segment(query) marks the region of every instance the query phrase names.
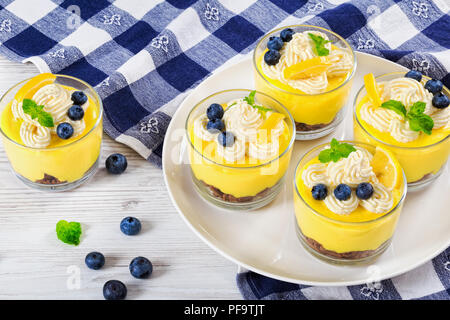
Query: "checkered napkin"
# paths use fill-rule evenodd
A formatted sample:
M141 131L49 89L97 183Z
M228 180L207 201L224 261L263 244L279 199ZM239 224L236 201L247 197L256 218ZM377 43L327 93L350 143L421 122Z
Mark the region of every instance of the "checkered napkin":
M450 25L448 0L425 1L357 0L352 1L332 0L327 1L285 0L115 0L0 0L0 53L15 61L31 61L43 72L68 74L82 79L94 86L103 100L105 113L104 122L105 132L117 141L127 144L152 163L161 166L162 142L171 117L180 103L190 90L219 67L251 52L259 38L272 29L279 26L303 23L329 28L347 39L355 49L384 57L439 79L450 87ZM450 287L448 250L427 265L404 276L369 286L342 288L313 288L283 283L251 273L238 274L238 284L245 298L407 298L423 296L435 298L449 298L446 292Z

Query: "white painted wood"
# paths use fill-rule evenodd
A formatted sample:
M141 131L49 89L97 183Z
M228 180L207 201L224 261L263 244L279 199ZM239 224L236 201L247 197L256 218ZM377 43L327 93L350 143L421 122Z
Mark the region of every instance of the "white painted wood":
M11 172L3 147L0 148L0 299L103 299L102 288L106 280L115 279L122 281L128 286L128 299L241 299L235 283L236 266L216 253L194 235L184 223L171 203L163 181L162 171L147 162L131 149L114 141L105 135L102 150L101 168L90 182L73 191L55 194L32 191L15 178ZM6 90L19 81L37 74L37 69L31 64L25 65L8 61L0 56L0 93L3 94ZM76 247L64 244L56 239L55 226L60 219L82 222L83 233L81 244ZM133 279L128 270L128 265L132 258L139 255L145 256L153 262L154 270L152 277L146 280ZM104 159L114 151L127 155L129 165L127 171L120 176L107 175L104 168ZM140 235L133 237L124 236L119 229L120 219L129 215L139 217L144 225ZM85 254L95 250L102 252L106 258L106 264L100 271L89 270L84 263ZM76 289L76 282L71 281L76 275L77 269L80 276L80 288Z

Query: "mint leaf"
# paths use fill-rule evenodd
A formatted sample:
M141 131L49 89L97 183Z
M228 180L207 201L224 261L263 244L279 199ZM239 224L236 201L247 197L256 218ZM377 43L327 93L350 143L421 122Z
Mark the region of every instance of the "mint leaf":
M342 157L347 158L351 152L356 151L356 149L352 145L345 143L340 143L336 148L336 150Z
M408 116L409 126L411 130L416 131L422 131L426 134L431 135L432 131L433 126L434 128L434 123L433 119L429 116L425 114L413 114L409 113Z
M56 227L56 231L58 239L65 243L73 245L78 245L80 242L80 237L82 232L81 228L81 224L77 222L68 222L64 220L60 220L57 224Z
M33 100L29 99L24 99L22 102L22 107L25 113L30 115L30 116L33 120L35 119L44 127L54 127L54 122L52 117L51 114L44 111L44 106L42 105L37 105Z
M421 101L417 101L419 102L415 102L411 107L408 113L413 114L417 114L415 115L421 114L425 111L426 105L427 104Z
M253 90L249 95L249 96L243 98L244 101L254 108L258 109L261 112L265 112L273 110L271 108L267 108L259 105L255 105L255 98L256 90Z
M404 117L406 117L406 109L404 105L399 101L395 100L389 100L387 101L382 103L381 106L382 107L391 110Z
M329 51L324 45L331 42L332 41L327 40L320 36L315 35L311 33L308 33L309 37L311 38L315 45L315 50L317 55L320 56L325 56L329 55Z
M265 112L273 110L271 108L267 108L262 106L256 105L251 106L257 109L262 112Z
M342 158L347 158L351 152L356 151L356 148L350 144L346 143L342 143L338 142L334 137L330 143L330 147L329 149L325 149L320 152L318 158L320 162L325 163L332 161L335 162L339 161Z
M331 157L332 150L330 149L325 149L320 152L318 158L321 163L326 163L331 161L332 160Z

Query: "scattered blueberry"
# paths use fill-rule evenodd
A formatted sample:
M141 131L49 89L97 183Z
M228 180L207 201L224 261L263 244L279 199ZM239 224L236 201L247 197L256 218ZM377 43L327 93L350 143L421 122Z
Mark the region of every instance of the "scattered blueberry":
M134 217L127 217L122 220L120 224L120 228L123 233L127 235L135 235L139 233L141 229L141 224L140 220Z
M280 34L280 38L285 42L287 42L291 41L294 33L295 33L292 29L288 28L287 28L283 30L282 30Z
M270 50L274 50L278 51L282 48L284 44L283 40L279 37L270 37L268 42L267 44L267 48Z
M411 70L405 74L405 77L414 79L419 82L421 81L422 77L422 73L419 71L415 70Z
M436 94L442 90L443 88L443 84L440 80L432 79L426 82L424 87L430 92L434 94Z
M351 197L351 189L348 185L344 184L339 184L334 190L334 194L337 199L342 201L347 200Z
M87 254L85 258L85 262L88 268L96 270L102 268L105 263L105 258L103 254L99 252L92 252L88 254Z
M153 270L153 267L151 262L147 258L143 257L140 256L133 259L130 264L129 268L131 275L135 277L140 279L144 278L148 278L151 274Z
M62 139L67 139L71 138L74 132L74 130L71 124L70 124L66 122L59 124L57 127L57 135Z
M211 119L213 120L209 120L207 124L207 130L212 133L217 133L218 131L222 131L225 129L225 125L223 121L220 119Z
M104 284L103 289L103 295L106 300L124 300L127 294L127 289L125 285L121 281L117 280L109 280Z
M356 193L357 197L362 200L366 200L370 198L373 194L374 190L373 186L369 183L363 182L365 183L361 183L357 186Z
M207 116L210 120L217 119L222 119L224 112L223 108L220 104L214 103L208 107L206 112Z
M75 105L80 105L80 106L87 102L88 99L85 93L81 91L76 91L72 93L71 98Z
M322 184L316 184L312 189L312 195L315 200L323 200L326 198L328 191L326 185Z
M73 105L73 106L69 108L68 113L67 113L69 118L74 121L76 121L81 120L84 116L84 111L82 107L78 105Z
M218 137L219 144L225 147L232 147L235 141L235 137L233 133L228 131L224 131L219 134Z
M449 97L444 94L441 91L433 96L432 103L434 107L441 109L443 109L449 106L450 102L450 101Z
M266 52L264 56L264 61L269 65L276 65L279 61L281 56L279 52L275 50L270 50Z
M114 174L120 174L124 172L126 170L127 166L127 160L125 156L121 154L117 153L110 155L106 160L105 165L108 172Z

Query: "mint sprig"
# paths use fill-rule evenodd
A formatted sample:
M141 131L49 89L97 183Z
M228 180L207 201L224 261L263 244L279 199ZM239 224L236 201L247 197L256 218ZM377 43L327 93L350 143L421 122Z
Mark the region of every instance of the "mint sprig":
M312 40L314 42L316 54L319 56L325 56L329 55L329 49L325 48L325 44L332 42L328 40L327 40L320 36L315 35L311 33L308 33L309 36Z
M244 101L254 108L258 109L261 112L265 112L273 110L270 108L268 108L258 105L255 104L255 98L256 90L253 90L248 96L243 98Z
M82 232L81 225L79 222L68 222L64 220L60 220L57 224L56 227L56 231L58 239L65 243L73 245L78 245L80 242L80 237Z
M394 100L390 100L381 104L381 107L389 109L394 111L402 116L409 122L409 126L411 130L416 131L422 131L427 134L430 135L434 126L434 122L432 118L424 113L426 106L424 102L420 101L416 102L410 108L408 112L404 105L399 101Z
M336 162L340 160L342 158L347 158L351 152L357 151L356 150L356 149L353 145L346 143L342 143L338 142L335 138L333 138L330 144L330 148L322 150L319 154L318 158L321 163L326 163L331 161Z
M50 113L48 113L43 110L44 106L42 105L37 105L36 102L30 99L24 99L22 103L22 107L25 113L29 115L33 120L37 118L38 123L44 127L54 127L54 122L52 117Z

